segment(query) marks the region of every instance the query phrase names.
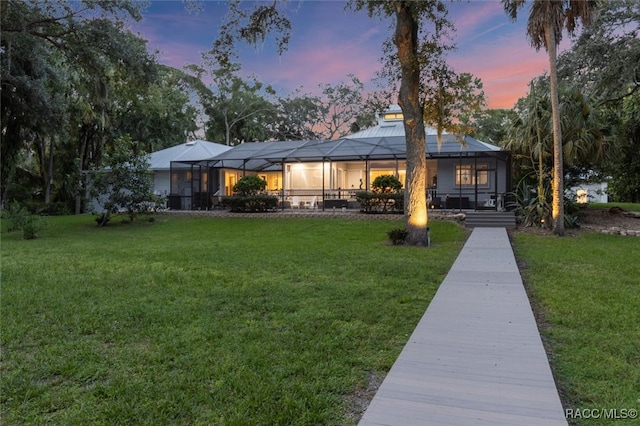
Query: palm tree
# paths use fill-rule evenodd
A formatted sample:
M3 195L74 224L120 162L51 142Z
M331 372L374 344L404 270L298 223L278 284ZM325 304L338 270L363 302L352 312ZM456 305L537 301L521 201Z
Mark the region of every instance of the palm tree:
M545 217L541 216L537 219L544 219L544 225L550 228L554 225L551 215L552 198L548 187L549 179L552 175L553 136L551 104L549 82L548 78L538 78L530 83L531 88L527 97L519 100L515 110L516 114L507 128L506 136L507 148L511 150L517 163L516 169L520 170L522 181L529 180L531 176L537 176L537 202L545 213ZM586 168L603 160L607 153L607 142L603 132L602 125L596 114L592 114L592 109L587 97L576 87L561 87L558 94L562 113L561 129L563 140L563 163L570 167Z
M527 28L527 34L533 47L537 50L544 46L549 55L549 74L550 78L553 130L554 161L553 170L552 209L553 228L555 234L560 236L564 234L563 177L563 154L560 111L558 96L557 57L557 47L561 41L563 28L566 28L572 34L575 30L577 21L580 20L586 24L590 22L593 3L587 0L533 0L529 16ZM519 9L525 4L526 0L502 0L504 8L508 15L515 20Z

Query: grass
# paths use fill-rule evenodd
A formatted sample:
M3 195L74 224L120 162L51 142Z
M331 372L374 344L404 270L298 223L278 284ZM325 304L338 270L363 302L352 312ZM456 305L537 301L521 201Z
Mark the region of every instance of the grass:
M457 224L431 221L433 249L390 246L386 234L402 222L307 219L185 218L162 216L154 223L113 224L101 230L88 216L51 218L37 240L25 241L19 233L2 233L1 314L2 318L0 395L2 424L183 425L304 425L356 423L359 412L357 397L366 390L372 377L380 379L393 363L460 250L466 234Z
M551 351L551 363L566 408L586 410L616 409L621 414L625 410L638 410L640 401L640 238L589 233L582 233L578 236L561 238L519 233L514 236L515 254L523 264L523 277L529 288L530 295L542 318L541 332ZM611 424L611 419L603 418L571 420L577 424L586 425ZM638 424L636 419L622 417L616 424ZM629 209L640 210L637 204Z
M589 203L588 206L592 208L599 209L608 209L612 207L618 207L624 210L629 211L640 211L640 203L627 203L613 202L611 203Z

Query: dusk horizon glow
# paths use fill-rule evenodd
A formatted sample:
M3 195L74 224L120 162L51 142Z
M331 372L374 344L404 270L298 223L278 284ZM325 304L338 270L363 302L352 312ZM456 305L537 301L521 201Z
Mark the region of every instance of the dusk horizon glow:
M304 93L318 94L320 84L335 84L348 80L348 75L353 74L361 80L368 91L375 90L374 76L381 67L382 43L392 33L388 21L368 17L366 13L345 11L343 1L306 1L290 2L289 16L293 27L288 50L279 56L276 51L271 38L258 48L241 45L239 49L243 75L254 75L261 81L274 87L283 97L299 89ZM525 33L527 13L523 8L522 16L514 23L507 16L498 0L474 1L467 3L452 3L449 7L449 14L456 28L453 36L457 49L448 55L448 63L459 72L468 72L481 79L489 108L512 108L519 98L526 96L530 80L545 73L548 68L548 56L544 50L537 51L531 47ZM188 64L202 64L201 53L209 50L217 35L218 27L227 9L226 2L203 2L203 11L197 14L189 13L181 1L153 1L148 9L143 12L143 20L133 25L132 30L148 41L150 51L158 51L159 62L181 69Z

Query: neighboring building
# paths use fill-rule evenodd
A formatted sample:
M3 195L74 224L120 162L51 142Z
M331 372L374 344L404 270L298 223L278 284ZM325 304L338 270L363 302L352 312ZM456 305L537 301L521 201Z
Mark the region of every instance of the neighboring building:
M406 144L401 110L391 108L381 116L378 125L337 140L317 141L255 142L241 144L207 159L184 158L171 160L170 208L201 209L210 207L212 196L231 195L234 183L244 175L252 174L262 176L267 182L269 191L281 198L281 207L328 207L355 204L355 192L370 189L372 181L379 175L392 174L404 182L406 173ZM427 149L427 183L430 206L436 208L502 210L505 193L511 191L511 159L510 152L467 136L444 134L439 148L434 130L428 128L426 137Z
M570 192L575 195L577 203L584 204L593 202L600 203L608 203L607 182L596 182L594 183L583 183L571 188Z

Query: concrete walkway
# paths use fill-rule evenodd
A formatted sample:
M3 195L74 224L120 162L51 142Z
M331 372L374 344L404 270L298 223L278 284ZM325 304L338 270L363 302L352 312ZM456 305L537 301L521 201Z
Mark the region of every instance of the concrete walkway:
M368 425L567 425L553 377L505 228L475 228L421 320L369 406L359 424Z

